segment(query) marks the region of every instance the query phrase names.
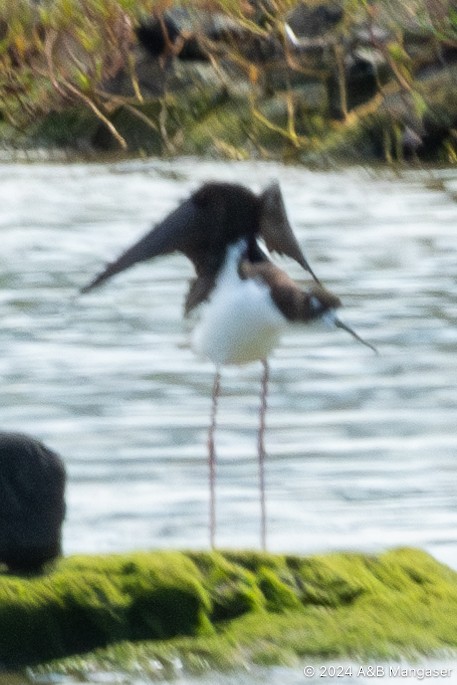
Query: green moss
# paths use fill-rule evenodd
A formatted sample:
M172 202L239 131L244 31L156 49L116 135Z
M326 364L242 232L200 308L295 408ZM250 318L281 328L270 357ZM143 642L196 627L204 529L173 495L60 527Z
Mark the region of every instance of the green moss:
M129 151L150 154L159 155L165 152L163 137L160 132L158 122L162 106L160 99L150 99L147 103L139 104L134 107L119 106L110 116L111 122L127 144ZM118 145L110 131L99 121L96 130L90 132L89 144L99 150L114 151L118 150Z
M307 558L248 552L158 552L103 556L78 556L59 561L40 576L22 577L0 574L0 663L12 668L67 657L48 668L79 672L95 668L150 669L156 664L167 674L178 657L189 670L198 672L212 666L226 668L254 662L291 664L303 657L396 658L457 648L457 574L420 550L400 549L377 555L338 553ZM93 650L88 656L75 656Z
M251 128L250 121L250 109L247 100L243 98L226 100L214 101L214 106L209 107L197 120L189 121L183 142L183 152L196 154L220 153L224 155L227 150L237 150L242 151L246 146Z
M67 147L76 148L82 143L87 143L95 133L99 125L97 118L88 110L81 107L72 107L60 112L52 111L45 117L39 120L35 126L31 126L29 132L30 139L36 141L37 143L60 147Z
M45 575L22 579L6 576L0 577L0 624L4 628L0 635L0 661L7 664L31 663L91 649L123 639L167 638L180 634L195 634L207 627L206 615L210 605L195 565L185 555L164 552L151 555L140 555L101 557L76 557L62 561Z
M257 577L260 589L265 597L266 601L267 610L273 612L281 612L290 609L297 609L300 605L300 599L297 590L296 582L291 574L284 569L277 573L272 569L264 566L259 569Z
M363 564L359 558L355 556L342 560L333 556L323 558L317 557L303 561L298 570L302 580L301 599L306 604L314 604L333 607L341 606L350 603L363 592L363 578L367 575L363 573Z
M216 621L232 619L247 612L262 610L265 606L265 598L257 584L256 576L249 570L238 564L232 563L219 552L195 555L194 559L205 575L212 603L211 620Z

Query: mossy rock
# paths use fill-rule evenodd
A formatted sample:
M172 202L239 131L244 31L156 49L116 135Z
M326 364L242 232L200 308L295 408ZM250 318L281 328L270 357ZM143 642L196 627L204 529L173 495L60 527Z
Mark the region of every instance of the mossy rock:
M265 597L267 610L273 612L279 612L300 607L300 599L298 595L296 583L292 574L286 570L281 571L277 575L273 569L264 566L259 569L258 576L259 587Z
M0 576L0 663L7 665L32 663L84 651L124 639L168 638L181 634L196 634L208 625L206 618L209 606L209 599L202 585L197 568L188 558L180 553L158 553L151 555L141 555L98 557L75 557L59 562L43 575L26 577Z
M216 155L221 154L225 156L242 157L252 129L252 120L249 102L243 98L238 99L228 98L222 94L219 98L212 101L211 105L195 119L189 122L183 133L183 140L182 149L184 153L189 154Z
M0 666L11 669L55 660L47 668L59 672L115 669L128 670L157 662L166 674L176 658L190 670L236 667L255 662L289 664L305 657L367 659L395 659L457 649L457 574L420 550L400 549L378 555L337 553L311 557L276 555L258 552L155 552L118 555L69 557L49 566L41 575L27 576L0 575Z
M81 107L72 107L62 111L53 111L37 121L37 123L28 130L28 138L30 141L40 145L43 144L51 147L70 148L74 149L83 148L87 148L90 144L100 125L100 121L89 109Z
M232 619L251 611L257 611L265 608L265 598L257 583L256 574L239 564L233 563L221 554L214 552L209 554L200 553L193 558L196 563L206 578L212 604L211 617L212 622Z
M363 579L365 574L361 574L363 563L359 557L351 558L347 572L341 561L331 557L325 558L316 557L302 561L298 569L299 575L302 581L300 595L303 603L334 607L343 606L352 602L364 591Z

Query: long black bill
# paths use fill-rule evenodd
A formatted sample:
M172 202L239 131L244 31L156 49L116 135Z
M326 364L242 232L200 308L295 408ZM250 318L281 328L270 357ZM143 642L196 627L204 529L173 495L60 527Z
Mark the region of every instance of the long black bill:
M183 203L137 242L125 251L118 259L111 263L86 286L81 289L81 293L86 293L102 284L106 280L138 263L160 255L168 254L177 250L186 251L188 237L192 232L193 223L196 217L196 211L194 203L189 199Z
M356 333L353 329L336 317L332 318L332 322L335 326L344 330L348 332L353 338L359 342L372 350L375 354L379 354L378 350L370 343L365 340Z

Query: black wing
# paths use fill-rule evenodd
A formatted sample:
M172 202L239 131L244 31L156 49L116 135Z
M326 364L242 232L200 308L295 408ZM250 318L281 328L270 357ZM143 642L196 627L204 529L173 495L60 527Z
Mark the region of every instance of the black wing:
M85 293L100 285L106 280L139 262L148 260L154 257L180 251L186 254L190 237L196 224L198 209L191 198L182 204L142 238L123 253L120 257L110 264L86 286L80 292Z
M298 243L288 220L285 207L283 200L281 191L277 183L274 183L266 189L261 196L261 205L260 236L263 238L268 249L281 255L284 254L295 260L307 271L311 274L318 284L319 280L310 266L303 253Z

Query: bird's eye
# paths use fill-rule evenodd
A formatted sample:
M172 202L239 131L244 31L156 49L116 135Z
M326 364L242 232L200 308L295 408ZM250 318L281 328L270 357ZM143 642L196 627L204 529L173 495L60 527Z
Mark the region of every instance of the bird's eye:
M313 295L310 298L309 302L312 315L316 317L321 315L325 312L327 308L326 307L317 296Z

